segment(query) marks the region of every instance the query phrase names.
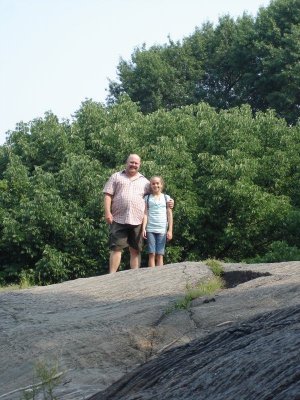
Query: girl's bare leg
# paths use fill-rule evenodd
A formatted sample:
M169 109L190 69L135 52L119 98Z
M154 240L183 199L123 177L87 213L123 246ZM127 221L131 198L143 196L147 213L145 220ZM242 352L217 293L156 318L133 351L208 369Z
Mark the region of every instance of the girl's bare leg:
M163 266L163 255L157 254L156 257L156 266Z
M149 253L149 257L148 264L149 267L155 267L155 254L153 253Z

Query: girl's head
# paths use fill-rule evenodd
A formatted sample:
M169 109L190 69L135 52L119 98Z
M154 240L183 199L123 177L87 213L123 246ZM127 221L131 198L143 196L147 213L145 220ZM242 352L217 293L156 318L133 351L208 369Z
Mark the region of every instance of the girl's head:
M150 180L150 187L151 193L153 193L162 192L164 187L164 182L162 177L160 176L153 176Z

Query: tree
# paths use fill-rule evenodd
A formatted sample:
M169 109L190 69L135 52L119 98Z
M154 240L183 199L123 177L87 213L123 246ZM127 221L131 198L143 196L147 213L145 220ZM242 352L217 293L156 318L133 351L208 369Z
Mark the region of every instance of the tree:
M142 159L142 172L149 178L153 175L162 175L166 183L166 192L175 199L174 220L174 239L167 246L166 262L204 259L212 257L235 261L248 260L271 260L284 261L278 255L281 248L283 257L298 257L300 253L300 212L299 208L300 144L300 125L290 126L271 111L257 113L254 117L250 105L219 111L205 103L167 110L161 109L146 115L126 96L122 96L117 104L105 106L91 101L84 102L71 123L57 122L53 116L20 126L9 138L8 143L0 148L0 282L17 282L24 274L36 283L45 284L105 273L109 254L107 243L108 228L103 217L102 187L112 172L123 168L128 154L139 153ZM61 153L56 155L50 150L55 146ZM122 264L126 269L126 256ZM57 139L58 131L63 135Z
M117 68L119 82L110 82L110 104L117 100L121 94L127 93L132 100L138 103L145 114L163 108L169 110L176 107L194 104L204 101L219 110L247 104L251 105L253 112L264 111L270 108L276 110L278 116L285 118L288 123L296 123L299 117L300 99L300 6L298 0L273 0L268 7L260 9L255 19L245 13L235 20L228 15L220 18L218 24L215 28L209 23L197 28L193 34L176 43L169 40L168 44L161 46L152 46L147 50L144 46L135 50L129 62L122 60Z

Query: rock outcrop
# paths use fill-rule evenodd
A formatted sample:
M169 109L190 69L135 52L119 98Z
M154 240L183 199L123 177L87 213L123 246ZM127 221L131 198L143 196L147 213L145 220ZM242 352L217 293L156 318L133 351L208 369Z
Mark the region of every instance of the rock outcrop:
M210 270L204 263L188 262L151 269L145 268L135 271L125 271L114 274L70 281L61 284L0 293L0 352L1 356L0 373L0 400L20 400L24 389L36 384L38 379L33 379L34 367L37 361L49 365L58 365L57 371L62 380L55 390L56 397L62 400L82 400L104 391L139 366L166 356L168 351L180 351L181 347L188 344L197 346L195 340L206 341L212 337L219 338L229 329L235 331L236 327L263 314L299 306L300 262L249 265L243 264L223 264L228 287L208 298L199 298L192 301L191 308L166 312L186 291L187 287L213 276ZM286 326L285 335L292 334L292 324ZM273 349L267 357L272 365ZM237 369L232 368L233 377Z
M232 400L241 399L254 400L261 399L284 400L296 400L300 398L300 308L294 306L269 313L265 313L248 321L210 335L202 339L198 339L184 346L171 350L134 370L105 391L91 397L90 400L128 400L132 399L147 400Z

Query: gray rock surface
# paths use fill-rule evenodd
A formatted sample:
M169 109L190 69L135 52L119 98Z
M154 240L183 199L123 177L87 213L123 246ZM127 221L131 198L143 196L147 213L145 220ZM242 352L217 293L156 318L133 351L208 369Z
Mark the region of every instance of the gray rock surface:
M39 360L45 364L58 363L58 373L63 373L61 382L55 392L58 398L64 400L83 400L105 389L138 366L161 355L167 351L213 333L217 333L262 313L299 305L300 262L249 265L241 264L224 264L225 271L236 277L236 282L243 281L246 275L268 274L221 291L211 298L200 298L193 301L190 309L166 313L167 309L184 295L187 286L208 278L213 274L204 263L187 262L151 269L129 270L114 274L65 282L61 284L0 293L0 352L1 356L0 375L0 399L19 400L25 387L33 384L33 372L35 363Z
M233 400L240 399L254 400L258 399L287 400L296 400L300 398L300 307L295 306L259 315L261 316L210 335L202 339L197 339L186 345L169 351L136 369L111 386L105 391L91 397L90 400L128 400L132 399L149 400L193 400Z

